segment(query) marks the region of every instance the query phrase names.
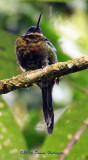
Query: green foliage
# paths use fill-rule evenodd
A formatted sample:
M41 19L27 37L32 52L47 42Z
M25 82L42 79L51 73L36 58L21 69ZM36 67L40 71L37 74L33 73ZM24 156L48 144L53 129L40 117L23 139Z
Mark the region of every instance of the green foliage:
M73 102L72 106L71 104L67 110L56 124L55 127L54 131L52 135L48 136L47 137L42 148L41 152L46 152L45 159L51 160L55 160L60 156L57 154L47 154L48 151L54 152L58 152L58 153L63 151L70 139L70 137L74 136L74 135L76 132L81 126L84 121L88 116L88 111L87 98L85 98L85 99L78 102L79 103ZM86 131L85 136L83 135L76 145L72 148L72 150L68 156L67 159L68 160L72 159L73 160L78 158L79 156L81 160L82 159L81 156L85 160L88 155L88 144L87 140L88 136L88 131ZM39 159L40 160L44 157L43 156L42 154ZM85 108L83 107L84 105L85 107Z
M20 154L21 149L22 150L26 150L27 148L26 149L26 144L23 136L21 131L16 123L16 120L15 122L14 117L12 113L11 112L10 108L8 106L0 96L0 159L3 160L11 160L9 159L16 160L21 160L22 157L24 159L22 160L27 160L27 155L24 155L24 156Z
M45 135L40 132L37 131L36 128L38 121L39 123L40 117L39 119L40 115L40 112L37 110L38 111L34 110L32 111L30 111L29 114L29 118L26 124L25 123L25 127L23 131L24 136L27 142L28 148L31 149L37 147L39 147L43 142L45 138Z
M17 36L16 36L1 29L0 30L0 69L1 67L0 74L0 79L3 79L10 78L17 75L18 71L17 70L17 65L15 53L15 41Z

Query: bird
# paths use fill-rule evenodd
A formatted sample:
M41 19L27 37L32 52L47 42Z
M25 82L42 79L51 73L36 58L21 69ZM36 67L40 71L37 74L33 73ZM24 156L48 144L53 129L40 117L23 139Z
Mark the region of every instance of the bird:
M38 19L36 26L30 26L25 34L16 39L16 57L19 64L22 69L26 71L40 69L42 69L48 65L55 64L57 61L56 49L53 45L43 34L40 27L39 28L41 18L42 12L41 12ZM54 113L52 97L52 93L53 87L55 83L59 83L59 78L54 78L47 81L45 80L38 83L37 84L38 87L40 87L42 94L42 106L45 122L47 126L47 128L48 134L52 134L54 126Z

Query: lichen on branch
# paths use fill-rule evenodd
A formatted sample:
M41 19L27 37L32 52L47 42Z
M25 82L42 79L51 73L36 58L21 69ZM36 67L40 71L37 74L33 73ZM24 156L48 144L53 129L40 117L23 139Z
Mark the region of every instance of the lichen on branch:
M41 81L48 81L53 78L59 77L72 73L80 71L86 69L88 69L88 56L84 56L84 57L74 59L69 61L63 62L59 62L52 65L49 65L42 69L32 70L34 71L29 71L25 72L20 75L17 76L9 79L5 79L0 81L0 94L4 94L19 88L26 88L32 85L33 83L37 83Z

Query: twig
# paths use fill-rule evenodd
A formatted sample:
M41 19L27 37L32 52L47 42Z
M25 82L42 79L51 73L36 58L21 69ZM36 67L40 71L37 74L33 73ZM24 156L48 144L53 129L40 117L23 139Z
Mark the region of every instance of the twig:
M19 88L25 88L30 86L34 83L37 83L41 81L49 81L50 79L66 75L72 73L86 69L88 69L88 56L83 56L85 57L78 58L65 62L59 62L55 64L46 66L45 68L32 71L28 71L23 73L23 74L17 76L10 79L1 80L0 83L0 94L4 94Z
M67 156L72 148L77 142L86 129L87 129L88 125L88 117L84 122L82 126L80 128L75 134L72 138L70 142L68 143L66 147L63 151L63 155L62 153L58 159L59 160L64 160Z

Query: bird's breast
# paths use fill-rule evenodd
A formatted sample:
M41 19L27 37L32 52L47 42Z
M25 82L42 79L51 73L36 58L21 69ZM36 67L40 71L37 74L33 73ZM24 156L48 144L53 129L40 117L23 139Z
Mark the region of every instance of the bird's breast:
M33 36L32 38L30 37L21 37L17 39L16 44L16 49L17 59L19 63L21 66L22 67L27 70L33 69L37 69L42 67L42 63L46 58L48 53L47 51L47 47L45 41L44 41L38 37L33 39Z
M27 37L25 39L22 37L23 38L18 38L16 42L16 53L19 54L25 54L23 55L28 54L33 54L34 53L38 55L43 54L43 52L46 53L47 49L46 44L45 46L45 42L40 39L36 38L35 39Z

